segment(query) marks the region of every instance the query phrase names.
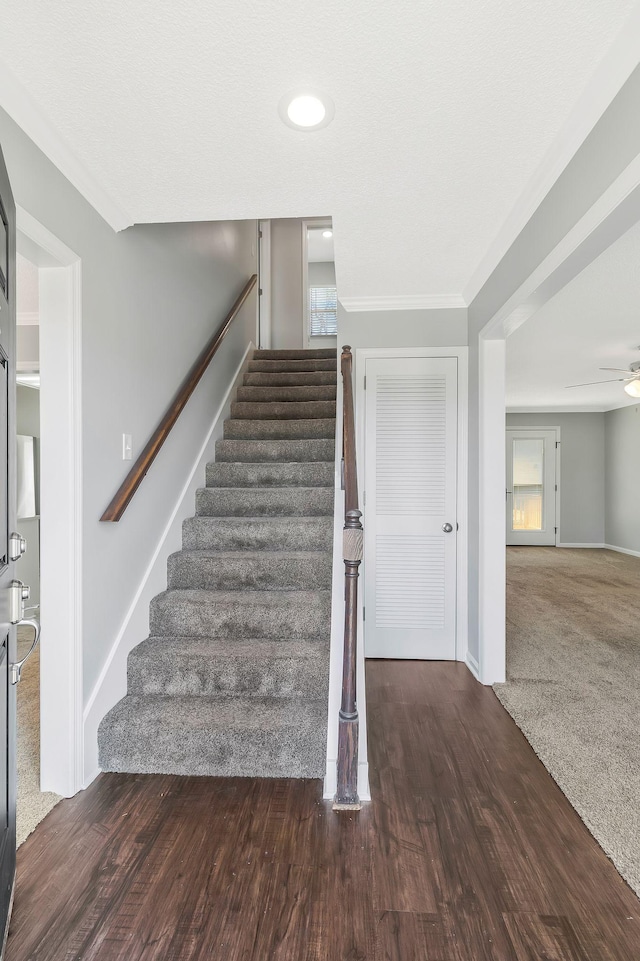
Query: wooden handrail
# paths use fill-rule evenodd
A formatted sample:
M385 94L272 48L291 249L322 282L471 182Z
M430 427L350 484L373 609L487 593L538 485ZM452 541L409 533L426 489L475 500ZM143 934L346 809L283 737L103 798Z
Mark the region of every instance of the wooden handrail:
M343 387L343 449L342 472L345 495L345 521L343 533L343 556L345 568L345 612L342 691L338 733L337 790L333 806L335 810L358 810L361 806L357 789L359 720L356 697L357 651L357 606L359 569L363 554L363 530L358 502L355 423L352 378L352 356L350 346L344 346L341 358L341 367Z
M100 519L104 522L117 522L121 518L168 436L173 427L221 344L233 321L240 311L258 281L255 273L247 282L225 319L199 356L187 375L174 398L154 432L112 500Z

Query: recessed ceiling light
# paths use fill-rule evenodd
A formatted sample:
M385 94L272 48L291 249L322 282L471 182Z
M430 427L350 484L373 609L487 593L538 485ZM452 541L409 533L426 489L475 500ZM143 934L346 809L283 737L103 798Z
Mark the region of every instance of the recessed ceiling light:
M331 238L332 236L332 230L328 229L327 229L322 232L322 236L325 238Z
M334 105L330 98L317 92L305 91L298 91L286 95L280 101L278 108L281 119L289 126L300 131L310 131L317 130L326 126L330 123L334 115Z

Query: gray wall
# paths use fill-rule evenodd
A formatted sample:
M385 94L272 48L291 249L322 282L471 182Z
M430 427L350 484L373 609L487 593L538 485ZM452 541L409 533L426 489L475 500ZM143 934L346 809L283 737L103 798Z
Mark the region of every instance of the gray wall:
M308 265L308 278L309 286L336 286L336 279L335 264L332 260L331 262L310 262Z
M19 384L17 387L16 430L18 434L22 434L39 438L40 434L40 394L39 390Z
M605 413L605 453L606 475L605 524L606 544L640 552L640 406L629 406Z
M121 434L133 434L134 457L139 453L200 350L220 322L249 276L256 271L256 222L238 222L135 226L117 235L7 115L0 110L0 140L17 202L82 258L83 506L83 646L85 701L92 690L223 397L250 340L255 339L256 296L252 295L122 520L117 524L99 524L99 518L131 465L121 460Z
M474 658L479 659L478 623L479 619L479 522L478 335L492 317L618 176L640 152L640 126L637 122L637 105L640 99L640 66L630 77L572 159L477 295L469 306L469 521L470 525L469 584L469 651Z
M559 538L561 543L592 544L601 544L605 542L605 413L531 413L527 414L508 414L506 420L507 427L561 427L560 470L560 509Z
M354 349L359 348L440 346L444 347L463 346L468 344L466 308L419 310L358 311L348 312L339 303L338 310L338 340L341 345L348 344Z
M303 329L304 299L302 273L302 219L273 219L271 223L271 271L272 275L271 306L271 345L273 349L303 349Z

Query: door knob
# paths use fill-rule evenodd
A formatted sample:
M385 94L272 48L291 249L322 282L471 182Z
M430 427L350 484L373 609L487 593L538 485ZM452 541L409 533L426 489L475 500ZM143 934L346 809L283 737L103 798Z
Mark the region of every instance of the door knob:
M443 523L442 528L443 532L448 533L449 533L453 531L453 526L449 523L448 522L444 524Z

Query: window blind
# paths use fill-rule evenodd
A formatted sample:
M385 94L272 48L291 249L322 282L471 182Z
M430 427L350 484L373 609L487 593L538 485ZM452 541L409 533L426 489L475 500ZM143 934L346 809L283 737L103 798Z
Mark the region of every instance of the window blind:
M309 291L310 315L310 336L337 336L337 288L333 286L310 286Z

